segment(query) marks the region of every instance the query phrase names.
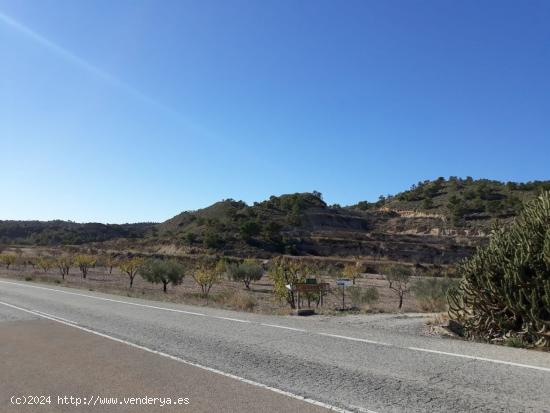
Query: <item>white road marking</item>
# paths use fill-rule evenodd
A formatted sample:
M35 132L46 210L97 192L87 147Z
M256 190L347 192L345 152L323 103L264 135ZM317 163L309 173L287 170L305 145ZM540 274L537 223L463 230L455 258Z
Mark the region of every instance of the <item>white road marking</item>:
M512 362L475 356L466 355L455 353L445 352L441 351L422 348L412 347L406 347L407 349L417 351L439 354L457 357L477 360L490 362L495 363L502 364L519 367L539 370L543 371L550 372L550 368L543 367Z
M75 324L79 324L77 322L63 318L64 317L61 317L47 313L36 310L32 310L34 311L42 315L43 315L61 320L67 322Z
M107 298L101 297L85 294L66 291L56 289L52 288L42 287L34 285L23 284L14 282L4 281L0 281L0 283L11 284L23 287L33 288L57 292L72 295L79 296L105 301L119 303L141 307L150 308L160 310L199 316L207 316L207 314L189 311L175 309L144 304L135 303L126 301Z
M68 320L65 321L42 313L20 307L4 302L0 301L0 304L48 319L77 329L133 347L145 351L188 365L195 367L226 377L267 390L295 399L317 406L341 413L352 413L351 411L322 402L308 398L254 381L209 367L193 362L188 361L179 357L162 352L121 339L87 328L80 326L73 322ZM378 413L371 410L364 410L365 413Z
M260 323L260 325L270 327L283 329L302 332L307 332L307 330L298 328L284 326L271 324L264 323Z
M327 333L317 333L317 334L325 336L331 337L348 340L362 342L379 345L386 346L394 346L391 344L377 341L359 338L352 337L333 334Z
M210 317L218 319L233 321L237 322L246 323L251 323L251 321L247 320L232 318L228 317L216 316L208 316Z
M472 359L476 360L525 368L534 369L542 371L550 372L550 368L532 365L511 362L495 359L467 355L415 347L405 347L392 344L365 339L305 330L289 327L261 323L257 323L250 321L226 317L207 315L207 314L169 308L112 299L90 295L66 291L33 285L6 281L0 281L0 283L11 284L21 287L33 288L57 292L60 293L85 297L93 299L130 305L141 307L186 314L227 320L237 322L256 324L277 328L281 328L298 331L311 334L326 336L371 344L387 346L415 351L439 354L455 357Z

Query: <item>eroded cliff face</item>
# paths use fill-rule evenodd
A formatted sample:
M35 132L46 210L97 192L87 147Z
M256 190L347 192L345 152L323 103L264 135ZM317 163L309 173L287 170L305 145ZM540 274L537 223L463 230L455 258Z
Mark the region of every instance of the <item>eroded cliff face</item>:
M368 222L367 231L325 231L313 233L310 242L305 242L302 247L308 253L324 255L336 255L340 256L355 255L372 257L376 259L384 259L434 264L452 264L471 255L477 247L484 244L490 232L491 221L487 220L467 222L465 226L453 226L445 216L437 214L431 214L420 212L385 209L364 214ZM500 221L500 225L507 225L512 220Z
M154 252L165 254L187 254L218 253L234 256L248 257L253 256L266 258L282 253L304 256L348 258L360 257L369 261L400 261L412 263L445 265L454 263L471 255L477 247L485 241L487 231L481 227L453 227L442 215L390 210L363 212L322 208L311 208L301 216L300 226L288 226L282 229L279 244L267 241L260 236L245 240L236 233L227 230L224 234L224 244L217 250L208 249L200 242L188 246L181 242L175 243L173 239L166 239L155 245L149 244Z
M477 246L482 244L484 239L479 237L474 240L462 237L406 234L372 233L366 235L362 234L348 234L344 236L336 237L326 234L318 234L311 237L301 239L297 245L298 251L305 254L324 256L336 256L343 257L358 256L375 260L388 260L412 262L431 264L451 264L471 255Z
M484 243L488 235L489 230L483 226L453 227L444 216L434 214L418 213L414 211L401 211L387 210L366 215L367 225L365 230L347 229L315 231L308 237L304 238L298 248L308 254L327 256L350 256L355 255L381 259L436 264L451 264L469 256L474 252L476 247Z
M401 262L432 266L451 265L472 255L477 247L485 243L494 220L480 213L456 226L443 214L385 208L364 211L352 208L330 207L317 200L309 203L297 216L291 215L291 210L282 209L273 201L261 205L249 206L233 201L225 201L203 210L181 214L160 225L155 235L137 240L125 240L124 248L153 254L172 255L222 255L240 257L268 258L281 254L309 257L343 259L360 259L370 263ZM273 224L278 228L275 234L267 235L264 230L248 236L242 234L243 223L255 222L258 227L266 228L268 223ZM220 242L214 246L208 245L208 236L214 233ZM508 225L513 218L498 221L499 225Z

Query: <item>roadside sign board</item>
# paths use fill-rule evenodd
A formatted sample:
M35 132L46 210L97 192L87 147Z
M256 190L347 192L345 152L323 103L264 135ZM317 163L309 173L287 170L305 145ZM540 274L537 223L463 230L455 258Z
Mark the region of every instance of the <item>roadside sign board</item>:
M342 287L342 311L345 310L345 288L352 285L353 284L351 280L347 278L340 278L335 280L337 285Z

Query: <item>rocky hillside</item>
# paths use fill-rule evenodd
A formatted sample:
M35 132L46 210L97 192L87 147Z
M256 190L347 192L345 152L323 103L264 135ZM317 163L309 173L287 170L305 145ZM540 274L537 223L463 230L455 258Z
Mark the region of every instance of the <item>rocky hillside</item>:
M100 249L130 249L162 254L222 254L238 256L268 257L280 253L297 255L349 257L359 256L373 261L390 260L431 264L448 264L470 255L477 246L483 243L492 225L506 225L521 210L523 203L532 199L541 191L550 189L550 181L523 183L504 183L486 180L452 178L421 182L394 196L381 197L377 202L362 202L351 206L327 205L318 192L272 196L267 200L249 205L241 201L224 200L201 210L184 212L160 224L141 224L117 226L97 224L76 224L59 221L47 223L0 221L0 239L3 243L20 242L43 244L70 243L86 243Z
M144 245L159 247L158 252L177 252L187 253L222 252L229 255L266 257L281 253L297 255L332 256L350 257L355 256L369 257L374 260L383 259L425 262L451 263L470 254L483 239L483 234L449 226L444 217L436 214L406 213L384 209L365 210L326 205L318 194L303 193L273 197L268 200L251 206L232 200L226 200L199 211L183 213L159 225L154 236L144 240Z
M153 243L179 251L191 252L214 251L243 256L267 256L277 253L323 256L361 256L376 259L447 264L470 255L477 246L483 243L492 225L506 225L521 210L523 203L532 199L543 190L550 189L550 182L514 183L503 183L495 181L452 178L440 179L415 184L411 189L393 196L383 197L377 202L363 202L349 207L329 206L322 199L321 194L315 192L279 196L250 206L240 201L226 200L199 211L185 212L159 225Z
M420 182L413 185L410 189L393 196L381 196L377 202L361 202L349 208L364 210L376 210L383 209L400 211L400 214L436 216L441 216L448 220L455 227L462 227L478 229L486 229L495 219L506 220L515 217L522 208L524 203L534 198L543 191L550 191L550 181L536 181L524 183L509 182L505 183L486 179L474 180L469 177L464 179L453 177L446 179L441 177L435 180Z

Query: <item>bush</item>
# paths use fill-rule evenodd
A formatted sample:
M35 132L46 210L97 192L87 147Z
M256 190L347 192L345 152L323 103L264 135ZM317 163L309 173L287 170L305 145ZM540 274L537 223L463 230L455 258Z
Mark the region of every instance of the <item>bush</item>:
M353 306L359 308L364 304L369 305L376 303L379 299L379 295L378 290L374 287L370 287L363 289L360 287L352 286L347 289L351 299Z
M243 282L247 290L251 289L250 288L250 283L253 281L257 281L261 279L263 275L264 271L262 267L253 260L248 259L243 262L238 264L228 264L226 270L229 277L234 281Z
M261 230L261 227L257 222L253 221L249 221L244 223L240 226L240 231L241 237L245 240L255 236L259 235Z
M230 306L236 309L244 311L251 311L255 308L257 304L257 300L251 293L243 291L236 291L228 296L227 302Z
M186 242L190 245L194 244L197 238L197 236L195 233L189 232L185 235L185 238Z
M518 348L523 348L526 346L525 345L522 339L518 337L511 337L507 339L502 343L506 346Z
M458 281L447 278L432 278L430 279L427 278L416 281L413 286L412 290L421 309L425 311L436 312L445 311L447 308L447 301L446 296L449 289L457 284Z
M218 233L213 230L209 230L205 233L203 241L205 247L212 249L216 249L221 247L224 243L224 241Z
M459 273L463 276L459 286L449 291L449 314L451 318L462 324L467 337L493 341L501 341L508 337L517 337L527 344L543 347L550 347L550 265L550 192L545 192L534 201L528 204L525 209L510 227L494 230L487 245L478 249L474 255L459 266Z

